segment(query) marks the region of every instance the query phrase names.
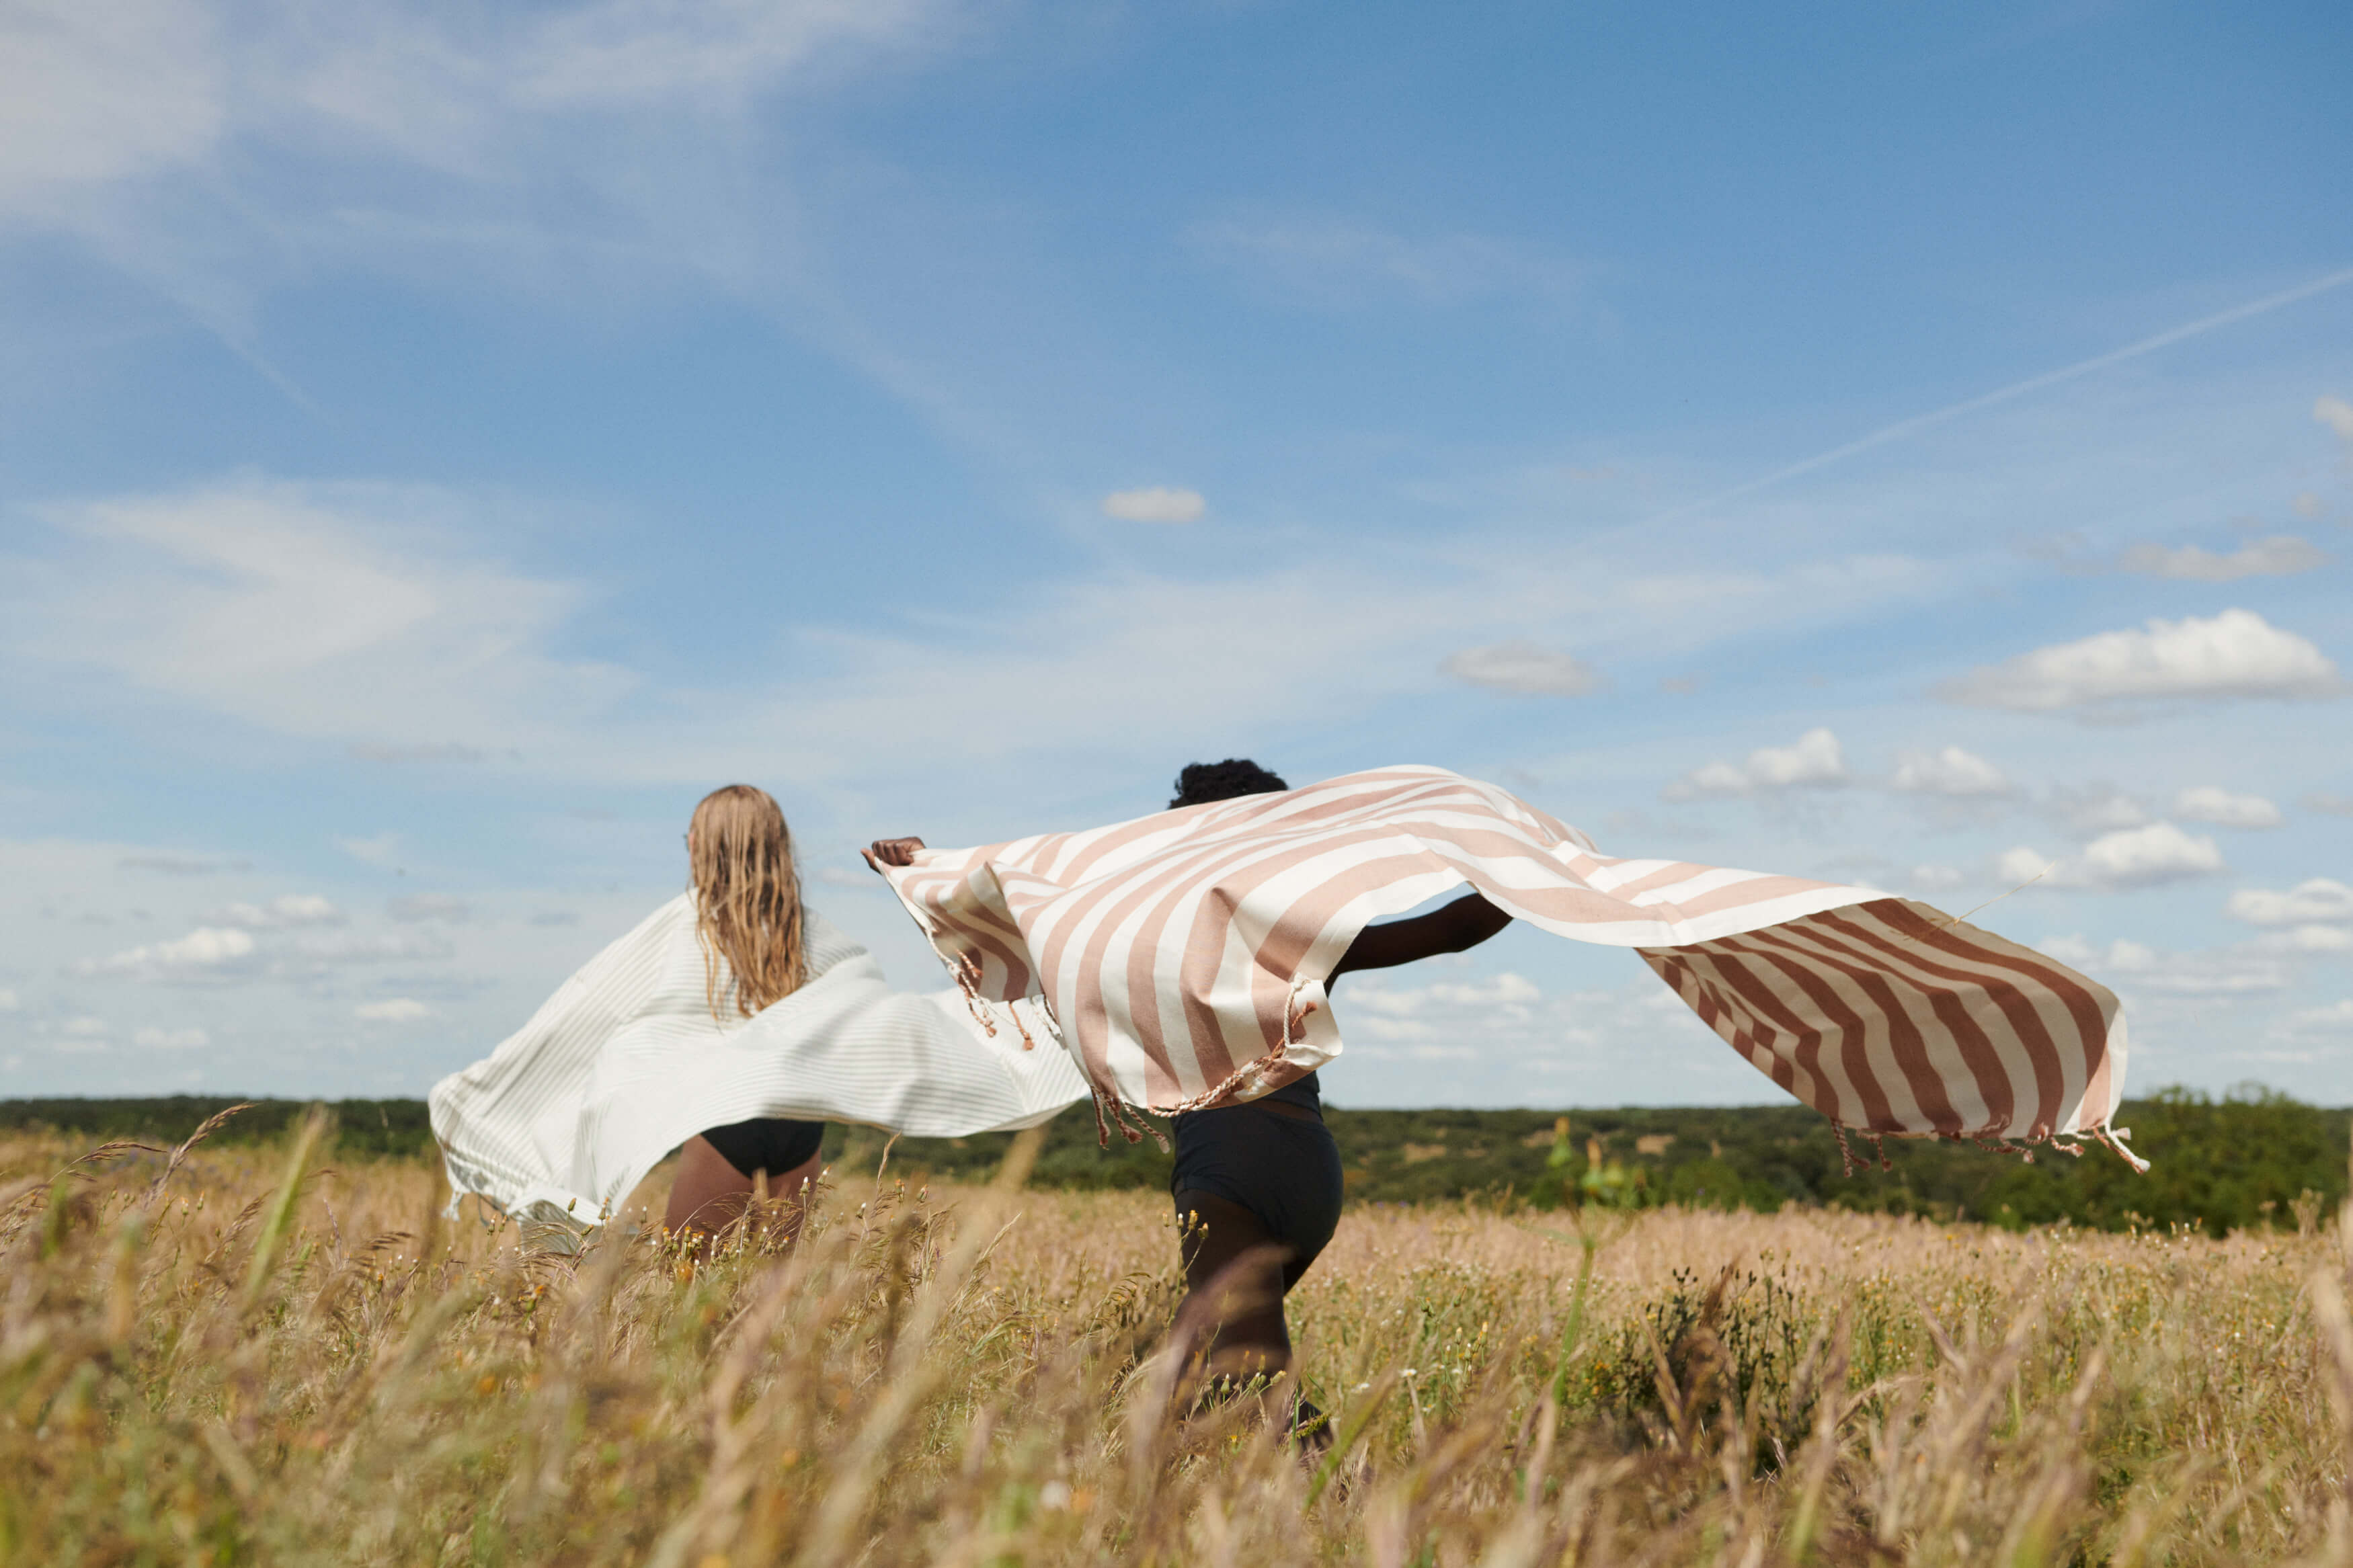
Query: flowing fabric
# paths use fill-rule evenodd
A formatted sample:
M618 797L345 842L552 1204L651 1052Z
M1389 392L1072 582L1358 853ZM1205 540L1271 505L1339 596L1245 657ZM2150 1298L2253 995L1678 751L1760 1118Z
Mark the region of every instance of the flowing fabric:
M1346 775L1308 787L1174 810L1090 831L1051 834L970 849L919 851L913 865L886 873L902 900L976 1001L1042 1003L1105 1112L1124 1126L1123 1106L1168 1112L1252 1100L1338 1058L1343 1039L1324 983L1365 924L1467 885L1511 916L1569 940L1634 949L1742 1057L1844 1131L2035 1142L2088 1135L2114 1144L2106 1126L2122 1095L2126 1033L2116 995L2061 963L1916 903L1862 888L1675 861L1605 857L1582 834L1498 788L1432 767L1398 766Z
M1082 1079L1061 1051L1022 1048L1028 1005L976 1005L954 990L919 995L891 992L873 957L813 910L804 908L808 980L797 990L748 1019L733 1012L732 975L720 989L720 1019L709 1006L692 895L681 895L593 959L489 1058L437 1083L429 1098L431 1121L456 1194L479 1194L510 1215L578 1229L600 1223L667 1153L701 1131L763 1116L851 1121L922 1136L957 1136L1036 1125L1089 1093Z

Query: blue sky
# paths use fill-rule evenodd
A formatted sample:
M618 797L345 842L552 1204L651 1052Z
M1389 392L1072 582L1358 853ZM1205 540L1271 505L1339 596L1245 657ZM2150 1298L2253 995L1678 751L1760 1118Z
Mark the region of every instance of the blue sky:
M433 7L34 0L0 22L0 1093L417 1093L512 1030L564 975L681 885L685 813L720 782L758 782L786 805L823 910L869 940L902 984L939 983L911 927L852 856L878 833L965 843L1141 814L1185 761L1248 753L1301 782L1367 765L1427 761L1500 781L1620 851L1825 876L1929 899L2078 962L2128 1000L2136 1085L2263 1082L2333 1103L2353 1099L2353 168L2352 17L2340 6L1640 7L1039 4L954 0ZM1513 931L1461 962L1350 982L1328 1094L1356 1104L1748 1101L1773 1094L1626 955Z

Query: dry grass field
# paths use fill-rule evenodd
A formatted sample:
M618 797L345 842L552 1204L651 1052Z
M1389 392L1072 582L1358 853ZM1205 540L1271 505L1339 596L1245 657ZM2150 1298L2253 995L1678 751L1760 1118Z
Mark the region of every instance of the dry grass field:
M578 1258L533 1247L513 1230L441 1221L438 1173L404 1161L321 1168L301 1136L289 1148L95 1154L50 1138L0 1142L0 1560L9 1563L1250 1564L2352 1563L2353 1346L2337 1221L2236 1237L1992 1231L1815 1211L1760 1216L1663 1210L1609 1219L1448 1207L1356 1208L1293 1300L1308 1392L1337 1417L1334 1451L1303 1460L1246 1398L1179 1421L1181 1368L1161 1347L1174 1298L1174 1237L1154 1196L1026 1193L1014 1184L923 1191L844 1175L796 1249L751 1239L700 1267L623 1225Z

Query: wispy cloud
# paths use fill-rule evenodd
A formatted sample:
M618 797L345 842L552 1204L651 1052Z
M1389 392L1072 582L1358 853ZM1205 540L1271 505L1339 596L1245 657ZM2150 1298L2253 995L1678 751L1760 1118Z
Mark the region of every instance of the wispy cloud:
M787 271L770 258L790 247L762 241L776 203L742 201L742 176L760 141L752 111L777 97L948 52L969 37L965 0L809 0L801 4L683 5L622 0L562 6L421 10L396 0L357 0L323 10L291 0L132 0L102 7L36 0L0 13L0 226L58 233L169 299L301 402L304 395L257 350L257 302L272 289L325 268L464 269L546 292L632 274L741 289ZM290 171L332 159L336 175L321 181Z
M354 1007L353 1016L361 1021L381 1023L404 1023L420 1021L432 1016L432 1009L420 1001L404 997L364 1002Z
M2353 268L2344 268L2150 335L2121 347L1884 426L1867 435L1672 510L1655 521L1664 521L1713 508L1828 467L1862 453L1996 406L2013 402L2353 283ZM2348 407L2334 397L2323 397L2315 416L2343 434L2328 406ZM2353 411L2349 411L2344 427L2353 427Z
M2291 982L2290 970L2276 959L2241 949L2168 953L2127 939L2115 939L2102 948L2075 934L2049 939L2040 944L2043 952L2120 986L2184 996L2228 997L2284 990Z
M474 764L485 762L490 754L480 748L451 742L406 744L356 743L349 748L350 755L358 760L391 764L412 763L448 763Z
M333 841L338 848L353 858L367 864L382 867L390 867L397 858L399 850L399 835L391 831L365 837L339 836Z
M1414 237L1346 219L1291 217L1261 221L1221 221L1196 224L1186 231L1187 241L1203 258L1275 289L1292 300L1323 310L1401 301L1434 307L1460 306L1501 298L1520 298L1558 305L1577 299L1588 286L1595 268L1535 245L1493 236L1458 232Z
M66 548L13 562L0 586L0 647L16 666L78 687L87 710L158 691L186 708L347 750L387 746L386 731L426 736L406 747L489 751L575 778L693 778L759 765L797 780L893 766L1020 690L1060 694L1018 726L977 734L987 753L1101 745L1109 731L1221 744L1253 724L1288 723L1304 700L1343 711L1427 688L1430 668L1500 621L1574 625L1581 638L1685 658L1716 641L1784 625L1817 630L1930 591L1935 579L1920 561L1880 555L1803 559L1783 570L1696 572L1672 540L1535 553L1518 547L1335 563L1327 558L1184 578L1125 572L1042 578L1024 616L942 608L885 632L801 625L777 665L823 667L824 682L772 675L696 687L571 654L594 589L516 570L471 536L497 506L447 490L286 482L251 475L178 491L58 504L46 510ZM1580 679L1553 654L1508 670L1491 645L1472 670L1558 689ZM389 867L401 850L395 839L339 839L352 855Z
M1177 524L1195 522L1203 515L1207 505L1200 492L1186 489L1152 487L1111 492L1103 499L1100 509L1104 516L1122 521Z
M2250 542L2232 552L2217 553L2194 545L2171 547L2152 543L2137 544L2124 551L2116 563L2117 571L2185 581L2226 582L2253 576L2300 574L2328 564L2333 557L2307 541L2295 535L2278 535Z
M252 930L270 930L343 924L346 917L327 899L317 895L285 894L260 905L240 900L214 910L206 917L207 923Z
M2333 879L2315 877L2286 889L2241 889L2232 894L2225 907L2230 918L2262 926L2280 926L2303 922L2353 921L2353 887Z
M396 921L403 923L437 922L447 924L462 923L471 917L472 908L466 900L450 895L435 893L418 893L394 898L386 902L386 912Z
M118 863L123 868L154 872L172 877L196 878L250 869L249 861L157 852L150 852L123 857Z
M2284 819L2276 805L2263 796L2233 793L2216 786L2194 786L2179 793L2175 801L2174 815L2184 819L2241 828L2272 828L2280 826Z
M551 635L583 601L578 587L525 575L473 554L452 526L464 509L446 493L421 488L291 485L248 477L180 491L57 506L47 514L72 545L69 554L16 570L5 651L27 664L84 666L280 731L328 738L361 733L375 747L386 729L466 736L429 745L496 746L533 736L534 711L558 722L606 706L634 684L613 666L554 655Z
M1608 679L1599 670L1572 656L1526 640L1514 640L1460 650L1448 656L1440 666L1441 673L1464 683L1518 695L1576 697L1588 694L1605 688Z

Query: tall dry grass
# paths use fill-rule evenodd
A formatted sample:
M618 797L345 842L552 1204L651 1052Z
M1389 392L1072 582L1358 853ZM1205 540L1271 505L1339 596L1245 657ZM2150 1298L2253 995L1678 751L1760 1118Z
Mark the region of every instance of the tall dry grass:
M437 1174L402 1163L322 1168L311 1135L282 1150L83 1152L49 1139L0 1144L0 1560L12 1563L2352 1563L2353 1349L2339 1224L2239 1239L1996 1233L1820 1212L1759 1217L1664 1211L1607 1223L1451 1207L1354 1211L1292 1302L1308 1392L1337 1417L1334 1452L1303 1461L1248 1399L1182 1421L1181 1368L1160 1348L1175 1298L1174 1247L1162 1199L840 1182L793 1251L754 1237L701 1265L618 1226L579 1258L534 1249L513 1231L442 1223Z

